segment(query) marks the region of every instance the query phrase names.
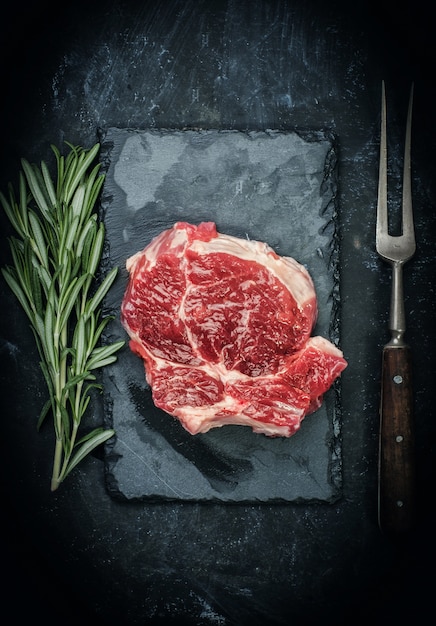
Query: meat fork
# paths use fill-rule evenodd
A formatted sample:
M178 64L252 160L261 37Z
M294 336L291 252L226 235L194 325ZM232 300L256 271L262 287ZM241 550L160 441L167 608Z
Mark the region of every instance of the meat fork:
M389 327L391 338L383 348L380 417L378 496L378 507L379 525L382 531L392 533L402 532L410 529L413 523L414 505L414 436L413 432L411 364L410 350L403 337L406 329L403 288L403 265L414 255L416 246L415 241L412 206L411 181L411 132L413 89L413 84L410 93L405 140L402 203L402 234L394 237L388 233L386 111L385 86L382 82L382 99L380 154L376 234L376 249L381 258L388 262L392 268L392 284Z

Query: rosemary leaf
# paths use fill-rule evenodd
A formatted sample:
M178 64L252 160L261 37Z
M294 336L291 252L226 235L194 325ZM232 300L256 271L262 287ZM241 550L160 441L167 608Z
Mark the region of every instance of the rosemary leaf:
M84 203L90 206L94 205L100 193L104 181L102 176L97 178L98 173L99 169L99 165L96 165L89 175L89 183L85 190L85 194Z
M39 430L45 418L48 414L51 408L52 409L54 405L53 401L52 403L52 398L49 398L44 405L41 411L37 424L37 430Z
M40 266L37 269L39 275L39 279L42 286L44 290L45 296L47 297L49 292L51 281L51 277L46 267Z
M28 303L28 299L25 294L22 288L14 276L12 272L7 269L2 268L2 273L9 287L12 291L18 300L21 306L24 310L28 318L32 321L33 317L33 313L31 308Z
M22 167L26 177L28 185L35 201L45 218L51 221L49 204L43 190L40 179L41 175L38 178L36 166L31 165L24 159L22 159Z
M90 370L101 368L109 364L114 362L116 358L113 353L117 352L124 344L123 340L108 346L101 347L94 349L89 360L86 367Z
M76 156L74 163L75 167L71 167L71 178L65 188L66 192L64 200L67 204L72 201L72 196L75 192L78 185L81 181L85 173L89 168L93 162L99 150L99 144L97 144L86 153L82 150L78 150L72 147L72 151L70 155L74 152Z
M4 194L0 191L0 201L10 222L15 230L21 234L23 231L20 221L20 217L18 212L15 207L16 203L14 197L10 195L10 203Z
M106 276L102 283L100 285L95 293L92 297L88 302L86 308L85 313L87 316L97 310L105 296L107 294L115 279L117 274L117 268L113 268Z
M88 264L88 273L93 276L94 276L97 270L102 253L103 249L104 239L104 228L102 222L97 231L89 257Z
M43 161L41 164L41 170L44 181L45 186L50 203L54 206L56 204L57 200L56 194L51 176L48 167Z
M59 367L59 362L57 346L55 344L55 340L57 340L54 335L55 325L54 318L55 314L52 302L49 300L45 311L44 324L43 346L46 359L51 366L54 374L57 374Z
M29 219L31 230L31 235L34 235L30 240L34 252L37 256L42 266L48 268L48 256L46 244L46 238L44 235L42 227L39 219L33 211L29 211Z
M19 215L22 223L22 227L21 232L17 230L21 235L28 233L28 194L25 176L24 176L23 172L20 172L19 177L19 196L20 200L19 207L17 207L17 212ZM12 185L10 184L9 186L11 197L14 198L14 194Z
M86 186L82 184L77 188L71 201L72 211L73 209L73 215L78 217L82 214L82 218L87 216L83 216L82 211L84 203Z
M109 429L105 430L97 429L89 434L84 442L78 445L80 446L72 459L68 468L67 474L87 455L98 446L100 445L112 437L115 433L115 431Z
M76 255L81 258L83 258L83 262L84 266L86 266L90 248L97 229L96 217L94 213L84 226L76 242ZM86 252L83 251L86 249Z
M73 219L66 233L66 237L64 247L66 252L70 252L72 249L77 235L77 231L79 226L80 218L77 214Z
M62 299L59 300L59 317L58 315L59 322L58 327L60 333L67 323L74 306L84 285L88 278L88 275L84 274L79 277L80 278L75 277L62 293Z
M74 389L78 384L83 382L89 378L90 372L88 371L84 371L79 374L68 379L67 383L66 384L63 389L64 394L67 395L70 389Z

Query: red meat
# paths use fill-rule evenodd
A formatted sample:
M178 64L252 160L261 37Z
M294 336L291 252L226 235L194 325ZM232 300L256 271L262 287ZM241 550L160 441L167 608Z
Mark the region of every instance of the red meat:
M121 322L129 335L131 349L144 359L146 375L156 406L178 418L186 430L195 434L228 424L248 425L256 432L272 436L291 436L299 427L302 419L321 405L323 395L347 365L340 350L323 337L310 337L317 315L316 296L312 281L306 269L292 258L279 256L266 244L217 233L214 222L206 222L197 226L180 222L159 235L142 251L129 258L126 264L130 277L121 308Z

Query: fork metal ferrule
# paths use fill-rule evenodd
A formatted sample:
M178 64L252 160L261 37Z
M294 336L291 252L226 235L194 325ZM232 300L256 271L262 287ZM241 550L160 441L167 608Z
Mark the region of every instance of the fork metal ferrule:
M403 262L392 262L392 284L390 310L389 328L391 335L391 340L385 345L393 347L402 347L405 345L404 336L406 329L406 320L404 302L403 277L402 268Z

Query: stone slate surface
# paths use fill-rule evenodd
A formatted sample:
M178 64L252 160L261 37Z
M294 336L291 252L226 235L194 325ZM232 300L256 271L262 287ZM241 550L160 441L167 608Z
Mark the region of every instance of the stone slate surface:
M335 140L329 133L262 132L178 130L136 130L109 128L102 135L102 155L106 176L102 203L108 246L107 264L120 267L118 280L107 299L106 306L114 312L115 320L111 327L111 339L128 338L119 322L119 308L127 282L126 259L146 246L152 238L178 221L215 221L220 232L265 241L281 255L292 256L307 266L315 282L320 310L315 333L337 339L337 296L335 210ZM337 389L330 390L320 410L305 419L299 432L290 439L264 437L243 426L229 426L192 437L174 418L155 407L145 377L142 361L126 345L116 364L106 369L104 385L108 420L116 431L115 441L107 446L105 460L108 491L115 497L129 499L242 502L307 501L333 501L339 496L341 477Z

